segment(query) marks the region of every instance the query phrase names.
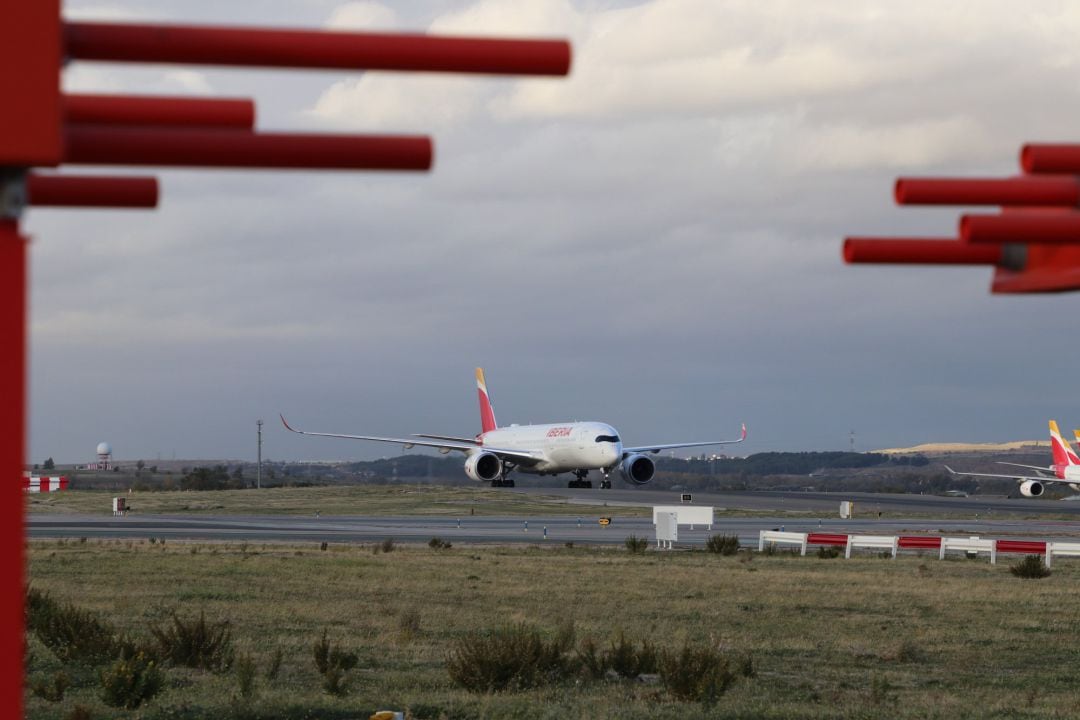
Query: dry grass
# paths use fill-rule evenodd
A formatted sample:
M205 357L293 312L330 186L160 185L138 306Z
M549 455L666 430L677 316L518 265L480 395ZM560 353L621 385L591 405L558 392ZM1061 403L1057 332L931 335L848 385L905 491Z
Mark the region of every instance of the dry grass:
M260 671L251 697L238 706L236 677L170 668L166 691L138 711L141 718L253 717L262 718L353 718L384 708L412 709L414 718L653 717L965 718L1070 716L1075 713L1075 618L1080 616L1080 564L1063 561L1050 579L1031 584L1010 576L1007 566L964 560L933 561L931 574L919 570L925 560L907 556L886 564L873 557L826 563L790 555L757 556L752 564L706 552L630 555L623 550L519 547L439 550L405 544L392 553L372 554L370 547L308 546L202 544L194 555L190 545L119 541L78 543L31 542L29 572L34 586L101 614L104 619L140 637L177 610L230 621L238 652L253 658ZM452 685L445 668L446 653L465 633L521 622L554 634L571 622L578 637L594 637L604 646L623 630L663 651L699 640L732 652L752 654L756 677L737 681L713 708L675 702L658 685L620 681L565 684L527 691L475 696ZM326 629L360 656L347 697L338 698L321 691L310 648ZM27 694L28 717L63 718L77 703L89 707L94 717L110 717L92 687L73 685L58 704ZM51 677L61 667L42 645L31 641L31 676ZM279 648L283 658L273 684L264 677Z
M285 515L312 515L319 511L322 515L431 515L455 517L471 515L577 515L595 508L591 505L571 504L564 497L527 495L507 490L481 487L473 488L416 485L400 486L352 486L293 487L256 490L139 492L126 495L128 503L138 514L212 514ZM111 514L112 498L118 492L102 490L70 490L63 492L27 495L29 512ZM647 517L652 515L649 507L610 506L603 509L606 515ZM603 505L605 497L597 489L596 504Z

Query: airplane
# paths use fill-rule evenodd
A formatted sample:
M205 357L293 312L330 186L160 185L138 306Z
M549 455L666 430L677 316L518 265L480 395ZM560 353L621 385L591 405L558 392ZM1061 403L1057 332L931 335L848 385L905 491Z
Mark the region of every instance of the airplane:
M395 443L409 449L416 446L437 448L442 455L456 450L466 455L464 468L468 477L477 482L490 482L492 487L514 487L514 480L508 477L512 471L546 476L569 472L576 477L567 485L572 488L592 488L592 482L586 479L590 469L602 472L601 489L612 488L611 475L617 468L625 480L634 485L645 485L655 476L655 463L648 455L671 449L741 443L747 438L745 422L739 439L659 444L625 447L615 428L602 422L570 422L551 424L497 426L482 368L476 368L476 374L482 431L473 438L415 433L411 438L398 438L303 431L292 428L281 414L281 419L287 431L307 435Z
M1043 495L1046 483L1067 483L1072 490L1080 492L1080 459L1068 442L1061 436L1056 421L1050 419L1049 427L1053 464L1046 467L1026 465L1016 463L1000 462L999 464L1023 468L1036 471L1038 475L1015 475L963 472L958 472L946 465L946 469L953 475L964 476L1003 478L1013 479L1020 483L1019 490L1024 497L1038 497ZM1080 430L1073 432L1080 443Z

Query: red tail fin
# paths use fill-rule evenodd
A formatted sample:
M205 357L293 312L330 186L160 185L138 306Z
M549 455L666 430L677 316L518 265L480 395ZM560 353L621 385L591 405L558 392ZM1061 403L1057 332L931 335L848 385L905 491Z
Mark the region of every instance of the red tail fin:
M487 389L482 368L476 368L476 374L482 429L483 433L495 430L497 426Z
M1067 441L1061 436L1057 425L1054 420L1049 420L1050 437L1054 464L1060 466L1067 466L1080 464L1080 460Z

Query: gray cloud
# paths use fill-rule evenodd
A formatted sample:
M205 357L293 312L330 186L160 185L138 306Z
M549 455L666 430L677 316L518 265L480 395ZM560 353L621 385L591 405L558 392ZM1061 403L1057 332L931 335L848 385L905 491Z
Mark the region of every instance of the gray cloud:
M131 1L103 6L69 3L78 15L319 27L364 21L445 32L568 35L575 39L575 70L568 80L276 72L74 65L65 84L74 89L255 94L262 128L434 132L438 154L433 175L164 172L164 205L156 213L30 212L27 226L34 235L31 456L83 461L103 438L123 457L253 457L253 421L282 411L312 429L378 433L473 432L477 424L471 367L485 365L500 422L598 418L613 422L631 443L731 434L744 418L752 429L747 451L845 447L852 428L862 449L937 440L997 440L1041 436L1046 417L1077 423L1069 362L1077 347L1066 321L1071 297L1001 298L988 295L989 269L848 268L839 262L840 237L850 233L952 234L958 211L896 209L890 200L896 174L1013 173L1023 140L1075 138L1078 13L1066 4L1033 10L1002 2L854 6L849 3L650 2L633 4L460 2L400 4L271 1L258 5ZM270 425L266 453L275 458L372 457L394 449L286 436Z

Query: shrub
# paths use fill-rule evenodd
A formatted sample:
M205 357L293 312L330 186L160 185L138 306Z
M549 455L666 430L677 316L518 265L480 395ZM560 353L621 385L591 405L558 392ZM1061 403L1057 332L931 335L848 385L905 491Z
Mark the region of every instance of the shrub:
M573 669L567 654L570 646L567 634L563 633L551 642L545 641L539 631L524 624L518 624L487 632L470 635L455 642L447 658L447 670L452 680L471 692L492 692L532 688L555 682L568 676Z
M687 643L679 652L662 652L659 659L659 671L661 680L666 690L676 699L686 701L700 701L706 704L714 704L730 686L735 678L729 660L716 650L708 647L695 647Z
M324 628L321 639L314 644L313 653L316 668L323 678L323 689L331 694L340 696L347 693L347 673L357 665L359 659L355 653L344 651L338 646L329 644L327 632Z
M588 679L596 680L603 679L610 667L610 659L608 654L600 651L592 638L588 637L583 641L576 654L577 662L582 672Z
M1038 579L1048 577L1052 572L1045 564L1041 556L1033 554L1025 557L1010 567L1010 572L1015 576L1023 578Z
M208 624L203 611L197 620L185 621L173 612L171 626L150 628L152 633L158 644L161 657L177 665L214 671L227 670L233 663L233 653L230 628L228 620Z
M278 646L272 656L266 672L266 679L273 682L277 677L279 673L283 659L283 650Z
M89 709L80 704L76 704L72 709L70 713L66 716L66 720L91 720L91 715Z
M97 664L115 657L120 650L116 630L98 618L94 613L79 608L70 603L60 604L44 592L28 589L26 595L26 627L63 662L86 662Z
M140 652L131 655L127 654L107 668L102 670L100 675L103 701L110 706L128 709L134 709L157 694L163 688L164 678L156 662L144 653Z
M734 555L737 553L740 547L739 539L737 535L713 535L706 539L706 547L707 551L727 556Z
M385 538L381 543L378 548L384 553L388 553L392 552L395 548L395 542L393 538Z
M320 550L325 552L328 548L328 542L326 541L322 541L320 545Z
M440 549L450 549L452 546L451 542L445 541L438 537L434 537L429 540L428 545L433 549L439 550Z
M896 661L902 663L919 663L926 660L926 653L916 642L910 639L905 639L900 643L895 652L894 656Z
M62 671L54 674L49 682L40 678L34 680L31 684L31 689L34 695L50 702L62 702L65 692L70 683L68 676Z
M776 543L771 543L764 545L763 553L768 556L772 556L778 553L779 549Z
M645 552L649 543L648 539L644 537L640 538L632 534L625 539L625 546L630 553L637 554Z
M256 664L250 655L245 654L238 657L235 662L234 667L236 674L239 687L240 696L244 698L250 698L254 692L256 673Z
M655 673L657 669L657 653L647 640L643 641L642 645L639 649L631 642L627 640L624 633L620 632L618 639L612 642L607 658L607 666L621 677L628 679L633 679L643 674Z
M839 557L841 553L839 546L819 546L817 552L817 557L820 559L831 559Z
M402 611L398 619L398 627L404 639L410 639L418 634L421 629L421 616L418 610L411 608Z

